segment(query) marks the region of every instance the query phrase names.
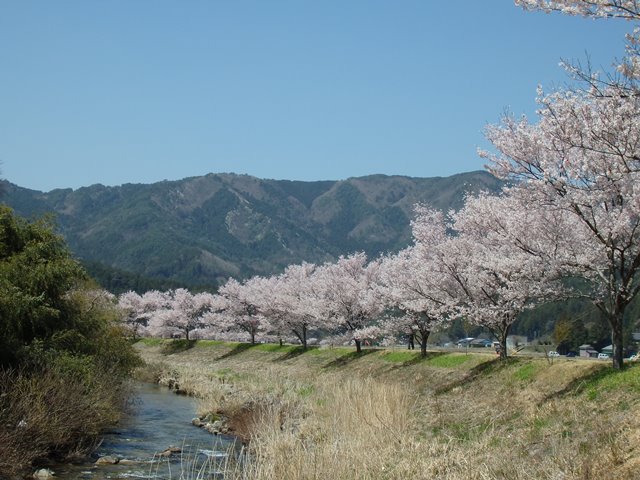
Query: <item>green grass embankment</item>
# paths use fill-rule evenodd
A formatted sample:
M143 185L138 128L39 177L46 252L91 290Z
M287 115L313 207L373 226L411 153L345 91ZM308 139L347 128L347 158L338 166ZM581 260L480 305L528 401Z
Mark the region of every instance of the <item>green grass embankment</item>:
M278 479L393 479L398 478L543 479L640 478L640 364L618 373L603 362L572 359L514 358L502 363L494 355L482 353L430 352L426 358L406 350L366 350L359 354L348 348L302 350L293 346L239 344L201 341L193 343L145 341L136 344L155 380L179 386L179 390L202 398L201 411L227 415L238 434L249 441L250 464L241 471L229 471L229 478Z

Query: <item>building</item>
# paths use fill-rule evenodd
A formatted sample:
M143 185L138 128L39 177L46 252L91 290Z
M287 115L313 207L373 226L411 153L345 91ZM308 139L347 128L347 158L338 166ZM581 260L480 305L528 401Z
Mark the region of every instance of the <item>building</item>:
M593 348L594 347L589 344L584 344L579 347L579 355L580 357L591 358L597 358L597 356L599 352Z

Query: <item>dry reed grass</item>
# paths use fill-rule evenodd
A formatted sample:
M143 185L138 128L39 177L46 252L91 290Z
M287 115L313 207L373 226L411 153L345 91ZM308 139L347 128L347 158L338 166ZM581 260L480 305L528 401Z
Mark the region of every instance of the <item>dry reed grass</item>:
M58 460L82 457L92 450L98 442L101 429L115 422L119 417L123 397L123 386L115 385L108 381L108 375L101 381L96 380L90 389L82 383L51 370L36 374L15 370L0 370L0 479L5 475L19 475L33 464L47 463L51 457Z

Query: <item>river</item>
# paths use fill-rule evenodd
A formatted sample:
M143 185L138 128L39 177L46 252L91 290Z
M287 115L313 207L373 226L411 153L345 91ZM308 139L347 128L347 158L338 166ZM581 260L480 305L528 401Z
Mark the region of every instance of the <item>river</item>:
M137 384L135 389L130 412L125 415L117 426L105 435L102 443L96 452L97 456L114 456L120 459L120 463L113 465L96 465L92 462L84 465L60 465L52 467L56 478L68 480L94 480L136 478L145 479L206 479L219 478L217 464L225 459L227 452L232 450L234 444L233 437L213 435L191 424L192 418L196 416L197 402L192 398L176 394L166 388L151 384ZM156 456L171 446L181 447L182 453L173 453L169 458Z

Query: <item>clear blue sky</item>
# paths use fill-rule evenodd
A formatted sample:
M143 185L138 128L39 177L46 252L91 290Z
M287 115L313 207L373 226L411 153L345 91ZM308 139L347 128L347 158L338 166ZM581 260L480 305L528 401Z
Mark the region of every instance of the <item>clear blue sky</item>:
M496 123L506 107L517 114L535 112L536 85L550 87L564 83L567 79L558 63L561 58L584 60L587 51L594 65L607 67L624 54L624 33L632 29L630 23L523 12L509 0L471 0L449 1L406 0L178 1L172 0L58 1L0 0L0 176L21 186L40 190L101 184L146 183L216 172L244 173L265 178L308 180L340 179L377 173L430 177L481 169L484 163L476 156L476 147L486 145L482 132L487 123Z

